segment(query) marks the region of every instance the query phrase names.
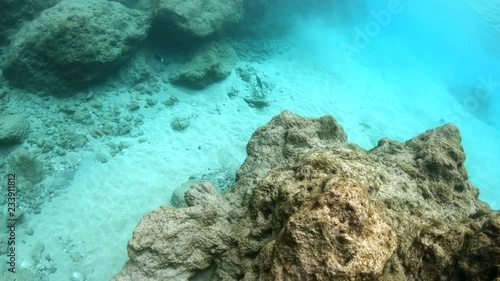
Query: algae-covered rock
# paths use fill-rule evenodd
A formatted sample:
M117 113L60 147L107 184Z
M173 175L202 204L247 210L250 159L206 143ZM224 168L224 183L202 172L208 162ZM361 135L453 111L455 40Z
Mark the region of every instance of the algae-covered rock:
M23 142L24 138L28 135L30 126L28 120L27 116L19 114L14 115L4 115L0 116L0 146L6 145L19 144Z
M229 26L238 22L243 18L243 5L242 0L193 0L189 1L181 0L159 0L156 8L156 12L154 20L159 28L168 32L174 35L173 37L183 37L193 39L202 39L220 33Z
M496 280L500 271L500 215L478 199L478 190L468 181L467 172L463 164L465 157L458 128L450 124L428 131L404 143L385 139L381 140L378 146L368 151L347 142L347 137L333 117L303 118L286 110L254 133L247 147L248 157L238 172L234 186L223 195L217 194L211 185L202 183L192 185L185 194L187 208L162 207L145 216L134 232L134 236L128 245L129 260L113 281L144 280L280 280L384 280Z
M4 76L12 83L19 87L37 90L51 89L54 93L88 85L104 78L127 59L136 46L145 38L150 25L149 16L144 12L129 9L117 2L100 0L81 1L77 0L65 0L46 10L37 18L23 27L14 37L7 51L5 61L2 67Z
M286 225L277 234L276 240L266 245L263 251L257 256L254 265L260 269L260 276L272 276L271 280L307 280L315 276L315 280L331 280L329 276L335 276L335 280L374 280L381 275L386 263L394 252L396 247L396 236L384 211L383 206L372 201L363 187L353 180L327 182L323 192L314 196L306 197L301 204L293 204L296 209L287 220L281 220ZM276 192L274 197L261 196L265 201L270 200L280 201L280 192ZM287 186L282 184L281 189L286 192Z
M214 41L203 46L197 51L189 62L182 66L178 70L171 74L169 78L171 83L174 84L191 88L198 89L202 88L208 85L225 79L231 72L236 63L237 57L235 52L231 45L225 41Z

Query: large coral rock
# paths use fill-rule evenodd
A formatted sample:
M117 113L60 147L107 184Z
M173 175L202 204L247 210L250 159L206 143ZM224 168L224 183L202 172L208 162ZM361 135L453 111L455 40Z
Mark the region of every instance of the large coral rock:
M221 33L229 26L240 21L243 17L243 5L242 0L193 0L189 1L181 0L159 0L156 8L155 21L158 28L165 30L176 37L182 37L190 39L200 39Z
M238 172L238 177L234 187L222 196L216 196L209 185L193 185L185 194L189 208L175 209L164 207L149 214L137 228L129 245L129 260L122 271L112 280L165 280L167 272L179 280L447 280L492 280L500 276L500 214L490 210L487 204L478 200L478 191L468 180L464 164L465 157L458 128L450 124L426 132L404 143L383 138L374 149L367 151L348 143L344 131L330 115L316 119L302 118L286 110L254 133L247 148L248 158ZM136 241L149 241L146 247L136 247ZM146 220L157 227L145 228L141 225ZM161 247L153 245L170 245L169 254ZM140 260L137 255L150 258Z
M170 82L174 84L192 88L199 89L215 82L217 82L229 76L236 62L237 57L236 53L229 43L225 41L214 41L203 46L198 50L196 52L191 60L170 75Z
M103 79L128 58L134 48L145 38L150 25L150 20L146 13L135 10L131 10L116 2L100 0L81 1L77 0L64 0L55 6L46 10L37 18L20 30L13 39L8 49L3 67L3 75L17 86L35 90L49 89L53 91L63 91L88 85L93 82Z

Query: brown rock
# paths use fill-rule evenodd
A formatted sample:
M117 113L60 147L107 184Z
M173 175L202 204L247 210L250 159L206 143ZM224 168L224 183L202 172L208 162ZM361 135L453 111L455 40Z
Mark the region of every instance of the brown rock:
M350 180L327 183L325 192L318 195L309 197L289 219L277 238L270 256L271 271L268 280L368 280L372 280L381 275L386 263L396 248L396 236L385 216L383 207L372 202L368 197L367 191L354 181Z
M230 192L250 194L256 183L273 167L284 164L291 160L295 159L300 155L314 147L323 147L335 145L345 145L347 142L347 136L342 128L332 116L326 116L319 118L304 118L286 110L274 117L268 124L257 129L246 146L247 158L237 172L236 177L236 186Z
M230 246L234 244L231 231L227 228L222 227L217 221L217 213L214 207L205 204L193 207L180 209L165 206L151 212L144 217L134 231L133 239L128 242L128 252L130 259L122 272L115 276L112 280L187 280L197 272L209 267L215 257L228 250Z
M186 200L191 207L179 209L164 207L146 216L136 229L129 245L130 260L114 280L388 280L493 280L500 277L500 214L490 210L487 204L478 200L478 191L469 181L463 163L465 159L458 129L451 124L428 131L404 143L383 138L374 149L367 151L346 142L347 138L343 130L331 116L314 119L303 118L286 111L255 132L247 147L248 157L238 172L238 178L233 188L222 196L215 193L210 184L193 185L186 193Z

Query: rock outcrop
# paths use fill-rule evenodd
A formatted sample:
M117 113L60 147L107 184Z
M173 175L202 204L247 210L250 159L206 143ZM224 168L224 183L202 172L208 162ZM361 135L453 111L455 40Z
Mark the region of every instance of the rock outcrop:
M64 0L53 7L43 11L39 17L24 26L14 37L7 51L5 61L2 67L4 76L16 86L33 90L50 90L54 93L63 92L68 90L85 86L104 78L128 58L132 51L146 36L150 26L150 18L146 13L136 10L132 10L116 2L100 0L79 1L75 0Z
M171 83L178 85L196 89L200 89L208 85L222 80L229 76L236 63L237 57L236 53L230 44L225 41L213 41L202 46L197 50L190 61L183 65L176 71L171 74L169 78Z
M154 21L157 28L165 32L174 38L180 38L190 40L198 40L222 34L229 26L238 22L243 18L243 5L242 0L193 0L189 1L179 0L159 0L155 9Z
M426 132L404 143L383 138L370 152L348 143L344 131L330 115L315 119L303 118L285 111L255 132L247 147L248 157L240 169L234 186L222 196L216 194L209 183L194 184L185 194L187 208L162 207L145 216L136 229L128 246L129 260L114 280L409 280L491 280L500 277L500 214L489 209L488 205L478 200L478 191L468 180L464 164L465 157L458 128L450 124Z

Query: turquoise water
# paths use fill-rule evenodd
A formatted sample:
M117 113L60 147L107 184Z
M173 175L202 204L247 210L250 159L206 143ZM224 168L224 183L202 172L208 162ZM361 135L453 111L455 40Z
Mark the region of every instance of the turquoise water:
M393 92L387 91L372 94L395 101L394 107L407 107L406 116L399 116L384 125L384 130L389 137L405 140L418 132L414 129L410 135L398 132L408 125L408 117L417 123L425 124L429 127L435 127L444 122L453 122L459 126L463 139L463 145L467 155L466 165L472 182L481 190L480 198L488 202L494 210L500 208L500 200L498 194L500 171L497 167L500 150L499 138L500 126L500 70L499 43L492 41L488 19L467 1L442 1L438 3L434 1L370 1L365 10L361 10L354 20L342 26L336 25L332 26L320 19L310 18L297 25L301 44L308 46L304 53L335 68L355 63L360 63L373 70L383 72L383 79L399 90ZM381 115L375 106L372 115ZM455 99L446 101L450 96Z
M492 33L491 8L482 9L480 4L485 1L442 1L438 3L428 0L352 1L335 6L325 5L317 9L311 8L308 1L294 0L277 7L269 18L259 18L260 25L236 27L228 32L229 40L239 55L235 68L252 70L265 84L269 106L261 108L251 107L242 99L253 85L243 81L234 69L228 77L202 89L195 90L173 85L165 78L184 59L180 50L159 44L162 38L149 38L138 50L152 74L152 81L131 85L117 76L67 97L40 95L8 85L2 106L30 114L31 133L23 144L0 148L4 160L21 148L30 151L46 166L47 176L36 188L41 193L21 204L24 218L18 229L18 239L24 243L18 251L18 268L36 280L108 280L121 269L127 258L126 246L133 230L144 214L171 201L174 190L194 178L206 178L219 182L222 190L234 180L234 174L245 158L245 147L252 133L282 111L288 109L305 116L316 117L331 113L344 127L350 142L369 150L383 137L405 141L429 129L452 122L461 130L470 180L480 189L480 197L494 209L500 209L500 43L500 35ZM169 125L177 118L189 121L187 128L178 132ZM76 135L54 142L52 149L44 144L50 137ZM88 137L84 145L77 144L83 134ZM102 133L107 125L113 129L109 135ZM83 117L69 116L72 109ZM239 92L235 98L227 94ZM120 1L127 4L135 1Z
M384 46L367 52L368 58L380 55L396 59L400 65L404 65L406 52L410 52L415 57L423 72L437 83L441 83L458 102L470 115L463 115L446 106L442 108L444 114L442 118L447 122L455 122L462 131L464 149L468 157L466 165L470 173L471 181L481 189L480 198L490 203L493 208L500 209L500 200L498 195L500 169L494 167L499 155L500 143L498 137L500 126L500 77L499 42L491 42L488 33L490 28L484 14L470 4L475 1L442 1L438 3L434 1L401 1L401 13L391 19L385 30L381 31L380 42ZM384 11L384 3L377 3L372 7L374 11ZM408 94L408 103L424 94L418 93ZM473 118L483 121L486 125L473 122ZM432 107L434 100L422 101ZM460 91L455 87L468 87L467 91ZM402 45L405 51L401 52L398 45ZM491 159L489 163L485 158Z

